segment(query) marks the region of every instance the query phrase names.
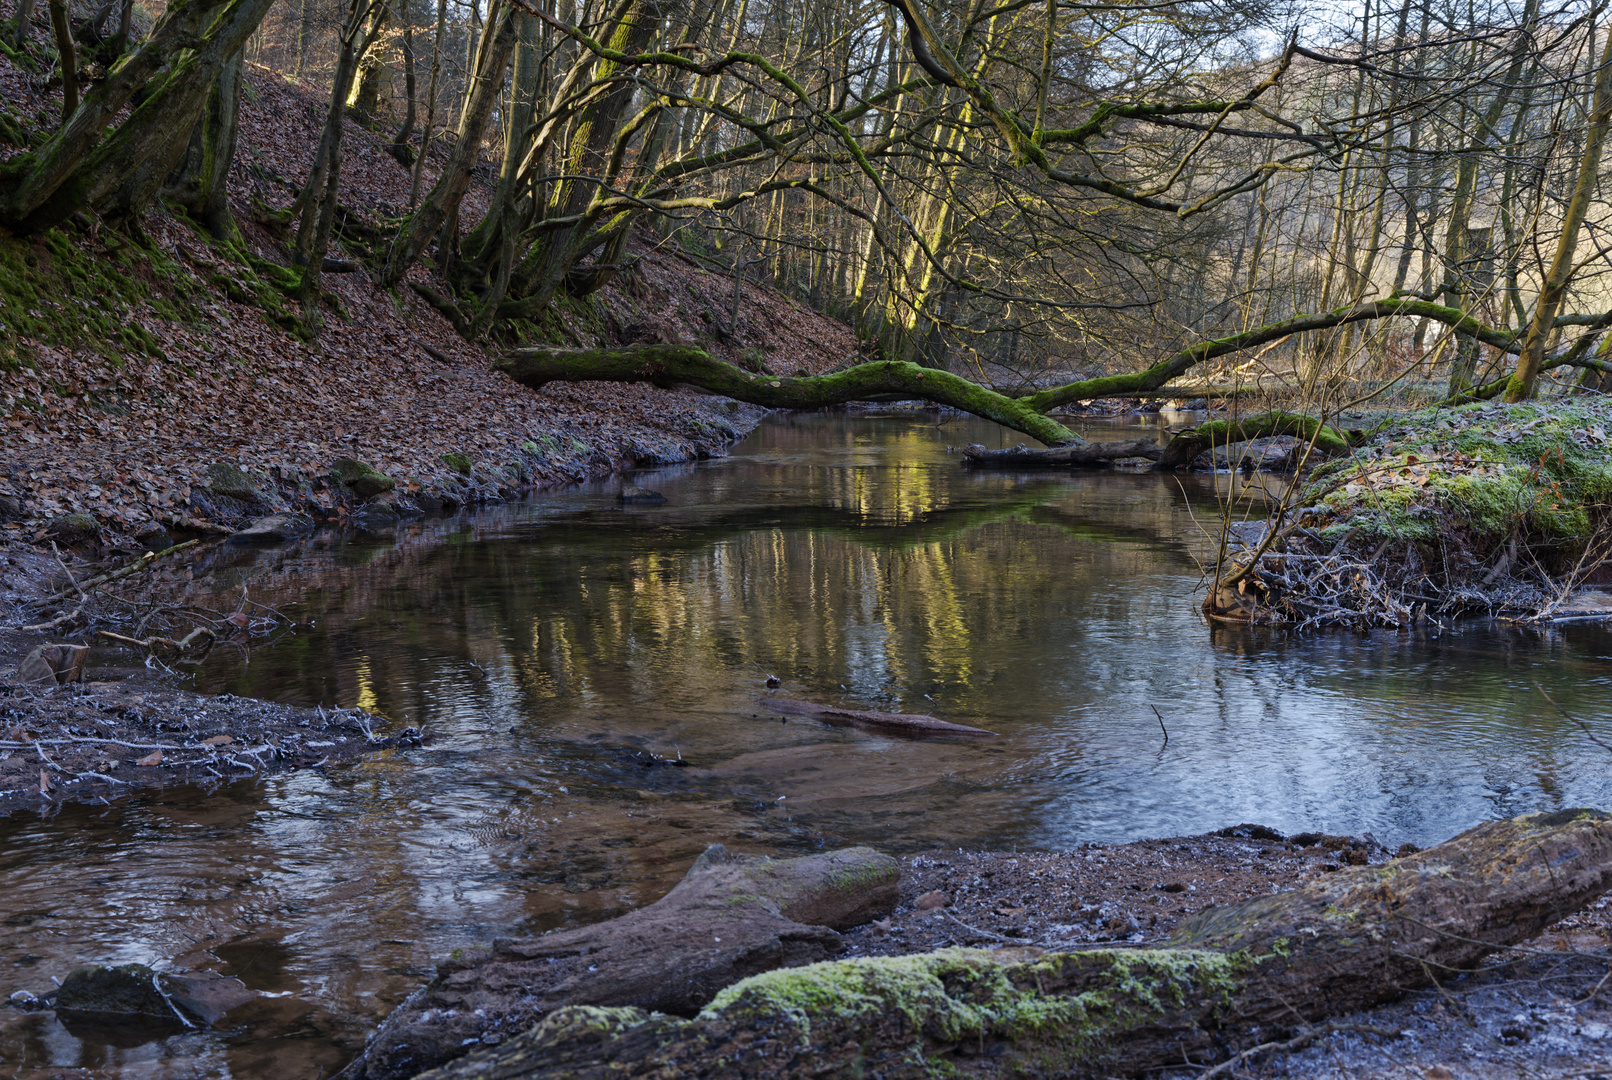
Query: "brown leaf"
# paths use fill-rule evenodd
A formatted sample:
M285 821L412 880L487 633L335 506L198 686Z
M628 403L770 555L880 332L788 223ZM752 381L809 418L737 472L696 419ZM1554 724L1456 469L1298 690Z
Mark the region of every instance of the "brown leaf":
M139 766L156 766L161 764L163 760L163 754L160 749L153 751L148 755L136 761L135 764Z
M232 736L225 734L219 734L203 740L203 744L216 746L232 744L234 740Z

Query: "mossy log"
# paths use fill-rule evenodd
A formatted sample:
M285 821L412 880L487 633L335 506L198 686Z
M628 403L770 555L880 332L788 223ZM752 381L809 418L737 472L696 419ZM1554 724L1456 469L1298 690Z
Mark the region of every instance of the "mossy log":
M1276 410L1238 419L1209 421L1178 433L1167 443L1158 459L1158 468L1168 470L1188 465L1201 454L1215 447L1260 438L1291 436L1313 443L1317 454L1324 457L1347 452L1351 446L1350 437L1314 417Z
M1153 438L1144 438L1128 442L1092 443L1076 446L1064 446L1041 449L1027 447L1021 444L1014 447L991 450L978 443L963 447L964 464L979 466L1022 467L1061 467L1106 465L1123 458L1146 458L1157 460L1163 450Z
M949 372L906 362L880 361L818 376L790 377L751 373L713 357L696 347L671 345L643 345L615 348L575 350L529 347L513 350L493 365L520 383L536 389L552 381L598 381L647 382L667 388L684 382L744 402L780 409L816 409L889 394L932 401L987 418L1052 446L1082 443L1067 427L1018 400L978 385Z
M632 1006L661 1013L694 1014L723 988L753 974L827 959L841 949L837 930L864 923L892 912L899 897L900 863L869 848L852 848L794 859L772 859L731 854L714 844L698 859L681 882L660 901L616 919L581 928L556 931L535 939L496 941L490 949L468 951L440 964L436 978L394 1010L366 1048L356 1075L371 1080L408 1077L462 1055L467 1046L496 1043L526 1030L548 1013L561 1006Z
M1001 1076L1104 1077L1215 1060L1308 1022L1382 1003L1509 944L1525 941L1612 887L1612 820L1599 811L1573 810L1486 823L1436 847L1383 866L1346 869L1317 879L1297 890L1207 911L1182 924L1164 948L1040 954L1034 949L950 950L917 956L849 959L764 974L728 987L691 1020L629 1008L565 1007L518 1037L427 1074L430 1080L514 1080L518 1078L744 1078Z

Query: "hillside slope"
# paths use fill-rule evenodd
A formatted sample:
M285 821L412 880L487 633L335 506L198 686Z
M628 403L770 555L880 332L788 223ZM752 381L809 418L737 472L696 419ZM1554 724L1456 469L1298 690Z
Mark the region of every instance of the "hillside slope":
M267 69L249 68L230 202L256 262L213 242L186 221L158 212L124 233L82 216L70 228L26 240L0 236L0 527L10 538L37 540L94 528L103 543L119 544L160 527L173 536L222 531L268 510L296 508L324 517L342 512L352 493L328 478L334 459L354 458L398 480L391 500L403 511L491 499L630 467L715 454L755 423L760 411L697 393L621 385L552 385L534 393L491 371L489 352L468 343L412 290L380 291L359 271L325 275L324 329L313 342L298 338L297 308L266 280L285 259L284 242L260 223L290 202L312 156L328 99L316 89L292 85ZM765 288L744 287L739 320L721 342L714 328L727 324L734 284L661 239L634 241L635 269L585 302L566 301L548 322L555 341L583 346L628 340L687 341L751 364L785 356L791 370L827 371L856 350L850 329ZM407 204L409 174L385 150L387 135L347 125L341 201L348 235L381 225ZM54 93L0 54L0 113L27 133L55 114ZM222 465L243 468L257 496L231 498ZM489 195L483 183L467 199L462 219L473 225Z

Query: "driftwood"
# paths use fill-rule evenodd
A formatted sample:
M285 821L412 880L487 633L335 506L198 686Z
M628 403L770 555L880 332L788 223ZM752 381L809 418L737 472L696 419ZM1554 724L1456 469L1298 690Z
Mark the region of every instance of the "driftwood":
M1216 1060L1325 1017L1382 1003L1505 946L1529 939L1612 887L1612 820L1599 811L1571 810L1487 823L1434 848L1384 866L1343 869L1293 891L1205 912L1182 924L1164 948L1043 953L1033 949L951 950L916 956L846 960L757 976L726 989L692 1020L656 1015L634 1008L570 1008L556 1011L528 1033L426 1075L435 1080L542 1078L744 1078L993 1076L1104 1077Z
M371 1080L409 1077L465 1053L468 1046L497 1043L525 1031L550 1011L563 1006L635 1006L656 1012L692 1015L724 987L757 973L824 960L842 946L836 930L865 923L893 911L899 896L900 866L895 859L863 847L792 859L771 859L731 854L717 844L707 849L677 886L657 903L610 921L526 940L496 941L490 949L458 956L440 965L437 976L390 1015L357 1062L357 1076Z
M1019 444L1014 447L992 450L978 444L971 444L963 448L965 464L977 466L1044 467L1060 467L1108 464L1117 459L1138 457L1157 460L1162 452L1156 441L1149 437L1132 441L1061 446L1039 449Z
M837 726L851 726L886 734L912 736L944 736L995 737L997 733L982 729L951 723L926 715L850 710L791 699L764 698L760 706L773 713L807 717Z

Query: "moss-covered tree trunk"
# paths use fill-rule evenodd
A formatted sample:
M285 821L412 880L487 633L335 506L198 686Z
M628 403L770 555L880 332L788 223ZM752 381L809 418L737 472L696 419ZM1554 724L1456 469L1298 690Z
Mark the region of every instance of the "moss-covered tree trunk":
M1201 454L1215 447L1261 438L1292 436L1312 443L1319 457L1347 453L1350 444L1347 436L1314 417L1277 410L1267 412L1237 419L1209 421L1176 434L1165 447L1158 461L1159 469L1173 469L1188 465Z
M423 1075L431 1080L485 1080L611 1078L770 1080L825 1077L1111 1077L1211 1061L1309 1022L1383 1003L1431 981L1436 973L1467 968L1498 948L1527 940L1612 887L1612 821L1602 812L1573 810L1487 823L1437 847L1383 866L1344 869L1289 892L1207 911L1182 924L1164 948L1043 953L1035 949L967 950L830 962L754 976L724 990L691 1020L633 1008L570 1007L558 1010L530 1031Z
M140 47L115 65L56 135L35 152L15 156L0 166L0 224L22 235L51 228L84 207L99 204L128 183L148 160L174 146L174 131L188 135L224 65L238 53L272 5L272 0L178 0L169 6ZM120 125L110 127L117 114L143 87L146 97Z

